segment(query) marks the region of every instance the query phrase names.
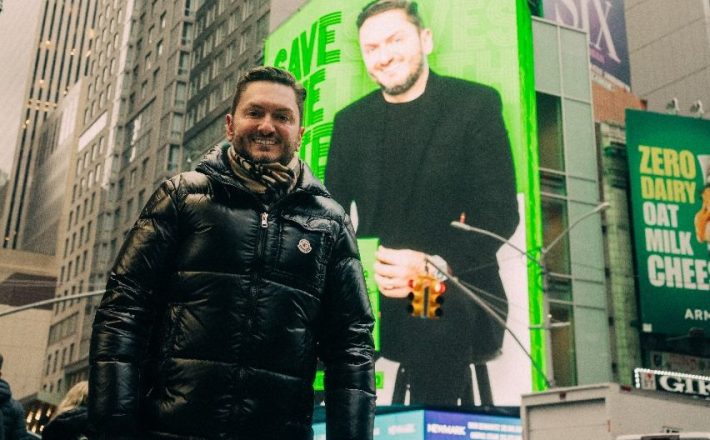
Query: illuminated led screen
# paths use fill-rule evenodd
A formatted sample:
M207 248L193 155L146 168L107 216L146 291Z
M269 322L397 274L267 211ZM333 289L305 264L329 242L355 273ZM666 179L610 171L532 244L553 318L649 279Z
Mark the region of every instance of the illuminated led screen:
M375 419L374 438L380 440L446 440L463 438L467 439L494 440L522 440L522 428L520 419L516 417L483 415L423 410L412 411L379 415ZM313 426L315 435L313 440L325 440L325 423L318 423Z
M505 298L501 300L488 293L485 285L470 282L469 287L505 317L507 323L543 368L545 361L542 330L528 330L542 323L542 302L539 269L516 249L540 250L541 246L540 210L532 54L531 17L525 0L422 0L417 3L425 27L431 31L433 47L428 59L431 70L441 77L449 77L495 89L502 103L502 119L507 134L514 178L513 198L519 220L504 239L514 246L503 245L489 260L451 267L454 274L469 282L472 274L498 264L500 270L494 275L501 280ZM321 179L325 179L336 115L348 106L380 93L364 65L356 19L367 0L310 0L265 41L264 64L288 69L302 82L308 93L304 111L305 130L299 155ZM372 212L340 199L340 192L333 191L335 197L351 215L356 226L371 301L377 317L376 346L381 355L376 366L378 374L378 404L397 403L397 392L407 404L410 396L395 385L406 363L398 361L409 349L438 331L435 325L422 325L422 331L411 333L411 341L388 350L393 345L385 329L388 318L384 297L376 283L374 263L378 245L387 246L395 240L389 233L370 234L360 233L364 229L378 230L378 223L371 219L393 211L395 216L401 209L386 205ZM494 405L519 405L520 394L544 387L542 379L531 371L530 360L506 332L498 354L477 362L487 367ZM461 161L452 156L439 161L412 162L411 171L402 174L413 182L399 184L419 192L425 175L438 174L443 180L451 169L465 167L475 168L477 145L451 145L452 151L466 148L475 158ZM383 171L373 178L352 177L353 184L371 183L390 172L383 153L354 153L353 165L335 177L347 181L350 173L378 166ZM460 104L443 105L436 113L447 120L434 124L434 129L458 120L453 130L470 130L470 138L476 137L478 121L467 120L467 101ZM464 317L449 283L443 297L441 323L452 319L475 320L474 315ZM441 333L441 347L460 340L486 337L456 329ZM431 215L438 215L437 208L414 213L399 231L414 230ZM437 254L447 263L456 260L447 253L459 245L475 251L477 237L465 242L452 240L444 244L448 247ZM440 224L439 230L449 230L449 221L462 220L476 225L478 211L470 209L460 218L458 212ZM506 167L486 157L492 165L476 173L493 181ZM447 190L432 190L422 200L446 200L454 196ZM404 240L398 248L432 253L424 245ZM377 131L363 126L345 138L367 137ZM462 364L454 352L439 359L442 365ZM465 198L476 201L477 188L466 189ZM342 186L326 179L324 184L331 189ZM480 382L480 372L472 368L473 380ZM447 187L461 196L455 183ZM378 112L373 112L367 119L378 120ZM476 404L485 398L475 391ZM407 299L401 299L401 311L405 310ZM449 145L437 149L445 153ZM429 403L425 399L410 403Z

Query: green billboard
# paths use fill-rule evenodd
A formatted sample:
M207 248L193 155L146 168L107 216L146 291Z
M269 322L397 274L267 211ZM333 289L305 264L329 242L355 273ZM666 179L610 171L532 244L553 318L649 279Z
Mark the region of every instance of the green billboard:
M707 335L710 330L710 267L708 261L710 246L710 121L701 119L630 110L626 110L627 141L638 289L642 328L643 332L684 335L694 328L703 329Z
M514 248L525 249L532 255L542 247L535 112L531 19L526 0L421 0L411 12L376 10L357 19L369 0L310 0L265 41L264 63L290 70L307 90L304 117L305 130L299 154L350 214L356 227L373 306L377 316L376 343L380 356L376 365L382 387L378 392L378 404L397 403L470 404L463 395L473 391L475 404L518 405L520 394L545 387L543 378L532 370L524 351L465 294L448 283L439 318L425 319L407 316L407 297L397 270L419 264L432 274L433 263L459 278L505 320L543 370L545 366L544 332L530 329L543 324L540 269ZM455 220L498 234L500 240L450 227ZM407 83L388 88L388 81L408 69ZM464 377L463 389L437 393L457 381L448 376ZM403 100L422 80L427 85L411 99ZM418 383L436 384L437 390L424 390ZM416 33L414 41L407 41L410 30Z

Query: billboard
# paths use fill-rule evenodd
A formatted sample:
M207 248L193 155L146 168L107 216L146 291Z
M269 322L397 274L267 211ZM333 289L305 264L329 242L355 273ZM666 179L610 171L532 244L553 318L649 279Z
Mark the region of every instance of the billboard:
M387 414L376 415L373 437L379 440L444 440L460 438L487 440L522 440L522 428L520 418L518 417L422 410L417 410ZM314 440L325 440L325 423L318 423L313 425L314 433Z
M660 391L693 396L706 399L710 397L710 377L667 371L663 371L640 368L634 369L635 386L640 389L652 391Z
M625 85L630 87L630 69L623 0L543 0L543 16L552 21L582 30L588 33L589 39L590 62Z
M444 313L429 319L409 315L417 303L408 299L409 281L423 273L441 279L442 271L459 278L503 318L542 367L544 359L541 330L529 331L529 326L542 323L542 302L539 269L516 249L541 249L541 234L532 53L531 17L525 0L424 0L417 2L422 25L419 29L403 11L378 11L365 19L360 31L355 21L368 0L346 1L310 0L265 41L264 63L290 70L308 91L304 112L305 131L299 153L349 213L356 228L371 299L378 321L376 332L378 388L378 404L477 404L518 405L520 394L544 387L542 377L532 374L528 358L511 337L464 292L447 282L442 304L432 301L429 310ZM454 219L499 235L499 240L453 228L450 224ZM406 74L406 82L396 83L399 74ZM410 95L421 85L419 95Z
M710 333L710 278L708 261L710 246L710 121L678 116L627 110L627 142L636 263L642 331L686 336L691 329L698 328Z

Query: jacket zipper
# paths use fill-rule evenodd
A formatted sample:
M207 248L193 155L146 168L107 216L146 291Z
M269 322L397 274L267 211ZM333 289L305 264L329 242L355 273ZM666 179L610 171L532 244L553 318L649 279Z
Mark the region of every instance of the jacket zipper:
M247 312L247 330L250 334L253 330L254 318L254 312L256 305L256 300L258 289L257 285L261 280L261 275L263 263L263 258L268 229L268 212L264 211L259 214L260 218L259 231L258 231L256 247L256 257L255 266L252 271L251 276L251 286L249 290L249 306ZM245 367L242 367L239 373L240 381L243 380Z

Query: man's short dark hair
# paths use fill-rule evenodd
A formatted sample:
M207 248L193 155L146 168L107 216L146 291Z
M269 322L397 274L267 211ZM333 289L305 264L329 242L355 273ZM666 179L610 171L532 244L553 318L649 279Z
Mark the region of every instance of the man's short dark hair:
M2 370L2 366L3 366L4 359L1 353L0 355L0 370Z
M417 4L418 3L406 0L374 0L364 7L358 16L356 22L358 30L368 18L390 10L398 9L404 11L409 21L415 25L420 30L424 28L423 21L419 13Z
M249 83L257 81L267 81L274 82L291 87L295 91L297 105L299 112L299 119L302 124L303 122L304 103L306 96L306 91L290 72L275 67L267 66L259 66L251 69L241 76L237 83L235 93L232 104L231 113L234 114L242 93L243 93Z

